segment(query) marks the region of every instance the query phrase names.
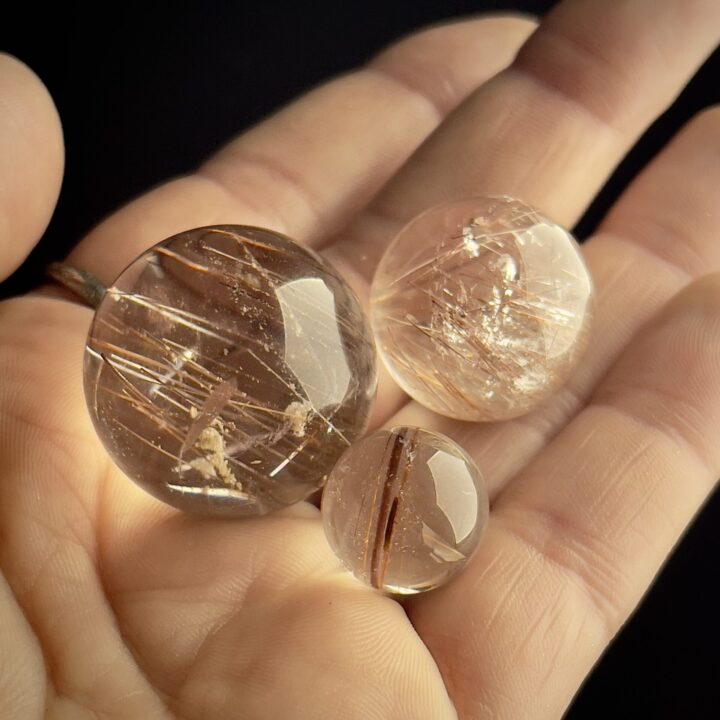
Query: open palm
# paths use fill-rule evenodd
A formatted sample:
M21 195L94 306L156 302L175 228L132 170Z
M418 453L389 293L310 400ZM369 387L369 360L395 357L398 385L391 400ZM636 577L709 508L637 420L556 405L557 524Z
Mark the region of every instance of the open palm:
M232 522L184 516L152 499L123 477L104 453L89 422L82 392L80 363L91 310L46 291L0 304L0 717L330 719L558 718L596 659L627 617L720 473L720 276L708 274L720 270L720 112L708 111L691 122L630 187L582 250L598 287L598 308L591 350L566 387L534 414L506 423L475 425L441 419L404 398L388 378L382 377L374 421L422 425L450 434L474 455L488 480L494 508L484 541L464 573L442 590L400 604L356 583L339 565L325 544L316 508L306 502L265 518ZM317 89L237 139L195 173L160 186L110 217L78 245L70 261L108 282L146 247L178 231L207 224L236 223L267 226L322 249L364 298L374 265L388 240L409 217L439 201L484 193L520 196L563 225L572 225L637 136L671 101L720 37L720 5L714 0L607 3L567 0L551 14L506 68L534 26L529 20L495 17L436 27L399 43L360 70ZM3 275L12 271L43 231L57 194L63 162L59 127L52 103L35 77L14 59L0 57L0 251Z

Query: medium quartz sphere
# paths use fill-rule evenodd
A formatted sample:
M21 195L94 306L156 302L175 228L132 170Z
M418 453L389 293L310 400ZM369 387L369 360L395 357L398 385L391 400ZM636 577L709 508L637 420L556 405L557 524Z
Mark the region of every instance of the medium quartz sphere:
M433 411L449 417L477 421L502 420L524 414L558 389L566 380L587 346L592 312L592 281L572 234L517 199L502 197L469 199L437 206L418 216L401 231L387 249L376 272L371 293L371 316L377 347L391 375L410 396Z
M419 428L397 427L376 432L355 443L343 453L330 475L322 496L322 518L328 542L340 560L357 578L374 587L394 594L410 594L432 589L445 583L463 567L477 546L488 519L488 498L480 472L471 458L455 443L443 435Z
M332 267L313 252L270 230L238 226L198 228L176 235L145 252L124 271L104 295L91 326L85 352L84 383L89 411L99 436L118 467L151 494L186 512L218 515L258 515L299 501L321 486L341 453L364 431L377 384L373 342L357 298Z

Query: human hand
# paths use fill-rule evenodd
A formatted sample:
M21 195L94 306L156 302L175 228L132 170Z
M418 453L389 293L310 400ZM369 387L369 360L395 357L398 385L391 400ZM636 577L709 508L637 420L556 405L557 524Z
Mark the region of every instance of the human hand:
M81 389L82 348L92 312L73 303L35 293L0 305L0 638L0 717L185 717L445 719L459 717L556 718L645 589L720 472L716 438L720 420L720 277L720 261L718 208L720 115L713 110L692 121L630 187L583 249L599 293L592 348L568 385L538 412L510 422L477 426L440 419L405 399L386 377L382 377L374 422L419 424L450 434L474 455L488 480L494 508L483 544L463 574L441 590L399 604L359 585L341 569L325 544L315 508L305 502L273 516L233 523L180 515L141 492L112 465L90 426ZM437 28L400 43L363 70L318 89L238 139L194 174L157 188L108 219L78 246L70 260L108 282L141 251L172 233L199 225L233 222L271 227L322 249L363 296L381 248L406 219L436 202L476 194L511 194L527 200L567 227L573 224L626 150L680 89L720 35L720 7L713 1L606 4L582 0L562 4L509 70L481 84L508 61L532 26L523 20L483 19ZM0 60L0 155L6 159L0 188L1 272L9 273L41 233L56 197L61 170L60 136L52 105L35 79L14 60Z

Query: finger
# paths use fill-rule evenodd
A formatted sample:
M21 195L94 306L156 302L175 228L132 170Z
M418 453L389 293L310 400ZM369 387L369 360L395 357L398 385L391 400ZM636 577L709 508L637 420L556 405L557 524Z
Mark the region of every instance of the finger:
M495 17L449 24L425 30L393 46L362 69L321 86L234 141L192 175L176 179L148 193L103 222L73 252L70 260L108 282L141 251L178 231L209 224L239 223L265 226L314 244L329 232L345 223L355 210L363 205L460 100L508 63L535 24L526 19Z
M0 655L0 718L19 718L40 717L44 711L45 685L45 669L42 656L31 628L3 576L0 574L0 635L3 639L3 651Z
M443 671L461 716L475 717L480 707L490 707L498 717L522 717L559 718L582 679L639 600L690 519L708 495L720 473L720 365L720 274L698 280L676 296L626 351L588 405L501 497L495 505L485 541L467 573L441 592L412 604L410 615Z
M720 270L720 215L714 210L720 206L720 107L702 113L692 120L630 186L616 204L596 234L582 248L596 286L597 300L591 348L568 383L544 405L529 415L508 422L476 425L437 418L414 403L407 405L388 422L395 424L421 424L453 436L469 450L483 469L493 496L538 452L579 409L592 390L639 328L693 277Z
M564 225L572 225L621 158L650 122L666 108L718 41L720 34L720 5L713 0L668 0L662 3L643 1L607 4L588 0L565 0L552 11L526 43L511 66L472 94L413 156L333 250L334 257L370 278L381 253L391 238L412 216L439 202L477 195L510 195L524 199Z
M43 233L57 201L63 170L63 144L59 118L48 92L34 73L18 60L0 52L0 280L8 276L24 259Z

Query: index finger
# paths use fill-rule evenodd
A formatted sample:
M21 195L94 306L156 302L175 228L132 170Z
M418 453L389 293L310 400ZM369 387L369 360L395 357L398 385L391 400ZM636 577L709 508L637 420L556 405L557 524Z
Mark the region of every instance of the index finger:
M251 129L241 134L194 172L161 185L122 208L96 227L71 253L70 261L108 283L142 251L174 234L194 227L216 224L240 224L264 226L315 246L329 233L347 223L358 208L365 204L437 125L471 91L509 63L522 41L535 26L531 20L508 17L488 17L454 22L422 30L390 47L362 68L319 86Z

